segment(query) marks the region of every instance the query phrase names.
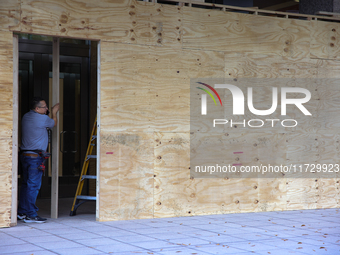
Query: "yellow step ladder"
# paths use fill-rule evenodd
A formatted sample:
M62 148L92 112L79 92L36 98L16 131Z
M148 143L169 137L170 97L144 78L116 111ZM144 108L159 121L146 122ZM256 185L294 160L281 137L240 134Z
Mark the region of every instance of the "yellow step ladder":
M72 216L76 215L76 211L79 206L87 201L95 201L97 196L93 196L81 195L85 179L97 179L96 175L87 175L87 173L89 165L89 160L92 159L96 159L97 157L96 155L92 155L92 151L94 146L96 146L95 141L96 143L97 135L97 119L96 117L93 127L91 135L86 154L80 177L77 188L74 200L70 214L70 216Z

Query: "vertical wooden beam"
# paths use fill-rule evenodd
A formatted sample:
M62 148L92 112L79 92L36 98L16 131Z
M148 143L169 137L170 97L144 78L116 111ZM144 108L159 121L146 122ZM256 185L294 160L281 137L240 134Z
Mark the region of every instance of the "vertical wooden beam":
M52 176L51 199L51 218L58 218L58 201L59 167L59 134L60 130L59 124L53 128L52 133ZM52 106L59 102L59 38L53 38L53 65L52 70L53 74L52 91ZM59 120L59 112L57 117Z
M100 218L100 212L99 208L100 202L99 204L100 198L99 199L100 193L100 161L101 163L100 156L100 126L101 120L100 116L101 112L101 64L101 43L99 40L97 47L97 144L96 149L97 149L96 153L97 157L96 164L97 175L96 182L96 219L99 220Z
M18 39L18 35L13 35L13 117L12 140L12 194L11 217L11 226L15 226L17 223L17 207L18 199L17 201L18 191L18 127L19 109L18 104L19 106L19 80L18 82L19 74L19 58Z

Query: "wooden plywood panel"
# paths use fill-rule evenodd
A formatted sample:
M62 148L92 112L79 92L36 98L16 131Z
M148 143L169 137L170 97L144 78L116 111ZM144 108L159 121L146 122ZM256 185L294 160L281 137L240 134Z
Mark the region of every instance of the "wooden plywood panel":
M217 214L244 212L252 212L257 211L258 203L258 199L257 192L255 188L257 185L257 179L222 179L217 178L209 179L191 179L157 178L155 181L155 185L159 187L155 191L155 217L172 217L198 215Z
M111 4L97 1L93 2L89 5L89 29L91 30L88 37L95 38L100 38L104 41L110 41L134 44L154 45L161 46L181 47L182 43L182 11L181 7L172 5L164 5L139 1L125 1L124 5Z
M188 179L189 95L190 79L199 77L220 78L228 77L287 78L321 78L338 77L340 68L337 58L338 54L337 35L339 29L333 30L335 23L311 22L190 8L127 0L115 1L106 0L94 1L22 0L21 32L80 38L101 39L102 51L101 126L102 130L100 188L100 220L111 220L259 211L334 207L339 198L338 183L332 179L323 180L295 179ZM232 129L225 133L230 136L225 146L227 153L225 160L250 165L307 162L338 162L339 154L337 130L339 126L336 115L340 106L336 84L325 83L318 86L318 104L313 106L325 125L309 122L311 128L288 135L264 133L251 134ZM12 33L0 33L0 90L2 94L1 108L0 161L4 167L0 172L6 174L11 170L10 154L12 84ZM7 8L0 10L1 29L17 25L19 0L5 1ZM7 195L0 204L0 224L7 221ZM309 36L313 36L311 57L323 59L309 59ZM0 187L6 189L10 181L6 179ZM242 151L242 155L233 154Z
M1 195L0 202L0 227L9 226L10 222L11 202L11 187L12 179L11 181L12 171L12 134L13 118L12 103L13 97L12 93L13 89L13 43L12 32L0 32L0 86L1 100L0 105L1 109L0 118L0 163L1 167L0 172L0 191Z
M322 208L338 208L339 197L338 190L339 186L337 182L339 178L320 178L322 179L318 179L318 192L317 208L321 209Z
M226 77L235 78L241 77L272 78L318 78L318 60L306 58L288 58L277 55L273 53L233 52L225 52L226 73Z
M81 38L87 38L89 31L88 9L87 5L89 1L80 1L76 0L72 1L68 1L64 0L60 1L50 0L46 1L32 0L21 0L21 32L26 33L40 34L45 35L70 37Z
M290 210L313 209L317 209L317 202L319 198L318 189L318 183L317 185L318 180L313 178L288 178L287 181L287 209Z
M336 60L309 58L290 58L284 57L271 53L236 52L225 52L226 77L234 78L243 77L272 78L316 78L320 79L327 78L339 78L340 76L338 71L340 68L340 62Z
M2 167L0 171L0 195L1 193L0 200L0 227L9 227L11 222L10 218L11 214L11 208L12 180L11 165L12 167L11 156L11 140L0 140L0 160Z
M311 58L330 59L339 59L340 47L339 43L340 27L339 23L332 22L316 21L311 21L311 43L310 48L311 55L310 53Z
M233 173L216 173L211 176L227 178L228 177L234 178L255 177L265 178L272 177L282 177L282 175L273 173L270 177L269 174L262 174L262 171L255 171L260 169L261 166L278 165L278 166L286 164L286 140L284 134L250 133L237 133L231 132L224 134L209 134L192 136L191 145L191 167L195 167L192 172L193 176L204 177L211 175L210 173L196 171L196 166L200 166L225 165L247 167L247 172L238 171ZM259 167L256 170L255 166ZM254 166L252 170L249 169Z
M101 128L101 164L99 194L100 192L100 220L121 220L147 218L151 218L153 214L153 137L144 133L109 133Z
M312 60L317 60L318 76L318 78L340 78L340 74L338 70L340 69L340 61L339 61L335 59L314 59Z
M155 177L159 178L180 179L190 179L190 133L154 133L154 173Z
M257 210L258 198L258 189L257 179L246 178L242 179L206 178L195 178L189 179L189 134L171 133L156 133L155 138L155 197L154 201L155 205L155 217L167 217L225 213Z
M102 114L102 128L115 131L136 131L151 132L155 131L170 132L189 132L189 88L191 75L199 76L204 75L212 75L223 76L224 65L223 58L223 54L216 52L205 52L186 50L179 51L172 48L164 48L149 46L131 45L107 43L103 42L102 47L103 60L102 67L102 105L103 109L107 109Z
M301 134L298 133L294 134L287 134L287 164L338 164L340 160L339 143L339 134ZM321 176L328 177L335 177L336 171L333 172L327 172L327 176L323 175Z
M191 209L192 207L191 202L195 195L188 186L192 181L190 179L190 161L189 146L190 142L188 133L154 133L154 174L155 178L154 191L154 218L164 217L183 216L188 216L192 215Z
M99 220L103 221L108 220L117 220L121 218L121 215L119 211L120 206L119 179L119 143L114 144L106 142L100 144L100 174L99 178L100 182L98 185L99 193L99 206L101 207L96 209L99 211ZM103 131L100 132L103 133Z
M10 138L0 138L0 163L2 167L2 168L0 171L0 172L11 173L12 169L12 139ZM3 184L6 185L6 183Z
M1 23L0 30L3 31L17 31L19 30L20 12L20 0L1 0L0 17L0 25Z
M22 11L21 20L21 31L28 33L51 35L89 39L136 44L181 47L182 41L182 16L180 7L171 5L163 5L130 0L113 1L81 1L77 0L69 1L64 0L62 1L48 0L50 1L24 0L21 6Z
M287 164L316 164L315 173L306 173L305 170L298 176L302 178L289 179L287 183L287 209L304 209L327 208L331 208L338 207L338 179L339 173L335 164L338 164L339 160L339 136L333 133L327 134L313 133L315 134L291 134L287 135ZM326 172L318 173L317 167L321 164L326 164L328 168ZM330 165L335 166L330 169ZM315 175L315 179L311 177Z
M212 50L247 52L269 52L284 56L299 57L303 56L305 57L309 56L310 23L307 21L291 20L269 17L262 17L246 14L239 14L215 10L193 9L195 8L184 7L183 12L183 25L184 29L183 42L183 47L189 48Z
M130 131L134 131L143 128L144 131L150 131L154 117L151 101L156 97L155 93L152 89L150 84L152 71L148 67L150 50L148 46L133 46L110 43L103 42L101 46L103 59L101 67L101 88L102 92L101 99L101 104L103 109L101 118L102 124L102 128L118 131L126 130L128 126Z
M286 182L286 178L259 178L258 180L259 198L259 202L258 211L282 211L286 210L287 198Z

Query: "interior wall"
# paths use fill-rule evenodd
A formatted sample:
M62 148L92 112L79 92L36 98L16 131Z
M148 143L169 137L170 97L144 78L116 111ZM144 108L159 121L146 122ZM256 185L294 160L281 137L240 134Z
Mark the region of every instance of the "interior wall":
M310 20L289 19L158 4L131 0L109 1L74 0L70 1L6 0L0 13L0 30L96 40L101 40L101 124L100 138L101 142L99 194L99 220L115 220L225 213L338 207L339 195L337 178L316 180L312 179L189 179L190 145L189 109L190 101L190 78L225 78L236 77L279 78L337 78L340 68L337 60L339 55L338 34L340 30L339 23ZM274 162L294 162L296 155L309 159L312 152L314 162L325 160L336 161L339 154L336 120L332 120L331 129L314 129L291 133L285 132L281 135L269 133L243 134L233 130L230 135L236 138L241 136L245 142L234 144L248 150L249 155L258 155L264 163L273 161L267 154L274 146L281 149L274 155ZM264 137L269 145L254 150L248 145ZM0 57L5 58L12 56L10 51L5 51ZM330 91L326 90L322 100L326 100ZM332 110L339 109L335 99ZM311 146L296 146L307 142ZM320 141L311 143L312 138ZM0 182L3 186L10 182ZM325 151L322 158L318 156Z

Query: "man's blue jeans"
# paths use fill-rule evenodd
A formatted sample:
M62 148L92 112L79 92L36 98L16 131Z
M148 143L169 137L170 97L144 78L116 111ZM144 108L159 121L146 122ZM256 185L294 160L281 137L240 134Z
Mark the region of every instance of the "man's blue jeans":
M19 205L18 209L18 213L22 213L27 215L29 217L33 217L37 216L38 207L35 205L38 194L41 186L41 182L43 171L38 169L38 166L42 163L43 159L39 156L35 158L33 157L20 155L20 159L22 164L22 183L20 193Z

